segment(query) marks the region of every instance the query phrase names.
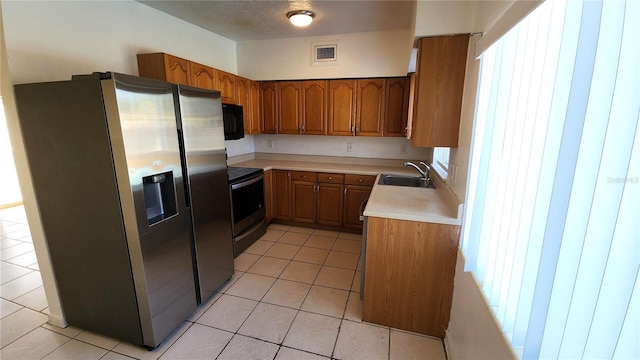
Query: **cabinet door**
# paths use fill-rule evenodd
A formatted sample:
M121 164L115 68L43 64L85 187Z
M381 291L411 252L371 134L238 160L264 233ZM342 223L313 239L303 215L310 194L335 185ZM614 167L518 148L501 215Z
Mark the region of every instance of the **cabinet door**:
M167 65L170 55L162 53L148 53L146 54L137 54L138 72L139 76L142 77L168 81L169 72L167 70ZM187 67L188 71L188 61L182 65Z
M355 134L359 136L382 136L383 121L384 113L385 91L385 79L359 79L357 82L357 89L356 122Z
M412 142L414 146L423 147L457 147L462 100L469 35L457 35L455 36L440 36L420 39L417 62L414 105L413 114Z
M189 61L184 59L173 56L172 55L164 54L165 61L165 65L166 81L177 84L191 85L190 78L190 72Z
M318 183L317 204L317 223L325 225L342 226L343 199L344 185L340 184Z
M367 186L345 185L344 190L344 195L343 226L348 228L359 229L361 230L363 226L363 222L359 219L360 213L360 207L363 201L369 197L372 187Z
M363 320L369 322L433 336L443 338L449 323L460 230L459 226L372 217L368 220L363 312Z
M273 218L278 219L287 220L291 220L291 190L290 171L277 170L273 170L273 179L274 185L273 200L274 198L273 207Z
M272 170L266 170L264 173L265 198L265 211L266 223L269 224L273 217L273 187Z
M385 94L386 98L385 103L385 110L383 136L394 136L401 137L406 135L409 99L409 91L410 83L409 78L405 77L400 78L392 78L386 79Z
M251 132L252 114L250 101L249 86L249 80L241 77L236 77L236 91L237 105L241 105L243 108L243 112L244 134L250 134Z
M300 101L301 95L301 83L297 81L279 81L277 84L277 102L278 124L277 132L281 134L301 134L301 105Z
M260 82L260 91L261 113L261 117L262 121L261 126L261 133L276 134L276 128L277 111L276 102L276 82Z
M220 70L216 70L216 81L214 89L221 91L221 99L223 103L236 104L236 76L232 74Z
M356 96L356 80L329 80L329 102L328 125L328 135L354 135L355 116Z
M327 121L328 93L328 81L324 80L320 80L316 81L303 81L301 86L302 94L302 126L303 134L314 135L326 135L327 131L326 125Z
M207 66L194 62L190 62L191 74L191 85L197 87L202 88L209 89L213 90L215 81L215 70Z
M260 125L261 123L261 113L262 105L261 107L260 88L260 84L255 81L250 81L249 86L250 111L251 113L251 122L250 129L249 133L254 134L259 134L261 131Z
M293 216L292 217L294 221L308 223L316 223L316 182L298 181L292 181L292 205L293 207L292 212Z

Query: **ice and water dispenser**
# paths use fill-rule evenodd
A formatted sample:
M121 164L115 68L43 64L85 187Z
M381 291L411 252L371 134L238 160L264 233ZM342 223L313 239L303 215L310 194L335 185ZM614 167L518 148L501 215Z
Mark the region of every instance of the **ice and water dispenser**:
M177 214L177 208L173 172L167 172L143 177L144 196L145 200L146 212L148 224L150 226Z

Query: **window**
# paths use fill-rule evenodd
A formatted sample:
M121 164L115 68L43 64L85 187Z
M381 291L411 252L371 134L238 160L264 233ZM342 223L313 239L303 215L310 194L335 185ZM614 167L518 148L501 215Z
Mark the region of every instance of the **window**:
M446 147L435 147L433 155L432 166L443 179L446 179L449 171L450 148Z
M521 358L640 358L640 222L640 69L640 48L637 43L640 32L640 1L615 1L571 0L545 2L482 55L468 192L462 240L467 270L473 273L506 337Z

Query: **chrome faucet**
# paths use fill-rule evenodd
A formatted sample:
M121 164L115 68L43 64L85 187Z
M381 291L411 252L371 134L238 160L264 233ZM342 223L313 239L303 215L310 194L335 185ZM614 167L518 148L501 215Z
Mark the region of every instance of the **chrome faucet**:
M420 161L419 164L424 166L425 170L423 170L418 166L412 162L405 162L402 164L406 167L408 166L412 167L419 172L421 176L420 183L420 187L423 187L435 189L435 186L430 178L430 174L431 166L424 161Z
M430 174L431 166L425 162L423 161L421 161L420 164L421 165L425 167L425 177L426 179L430 179Z
M427 170L426 172L424 171L418 166L412 162L404 162L403 164L405 167L410 166L417 170L421 175L423 179L427 179L428 177L428 172L430 168L424 162L420 162L420 164L425 165Z

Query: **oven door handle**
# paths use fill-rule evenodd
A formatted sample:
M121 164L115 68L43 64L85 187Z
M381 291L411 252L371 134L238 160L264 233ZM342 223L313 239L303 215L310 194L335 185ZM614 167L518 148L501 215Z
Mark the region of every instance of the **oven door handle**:
M244 240L244 238L248 237L249 236L258 228L264 224L264 220L261 220L242 233L242 234L234 238L234 241L237 242Z
M231 185L231 189L233 190L247 186L255 183L264 179L264 175L262 174L259 175L259 176L234 184Z

